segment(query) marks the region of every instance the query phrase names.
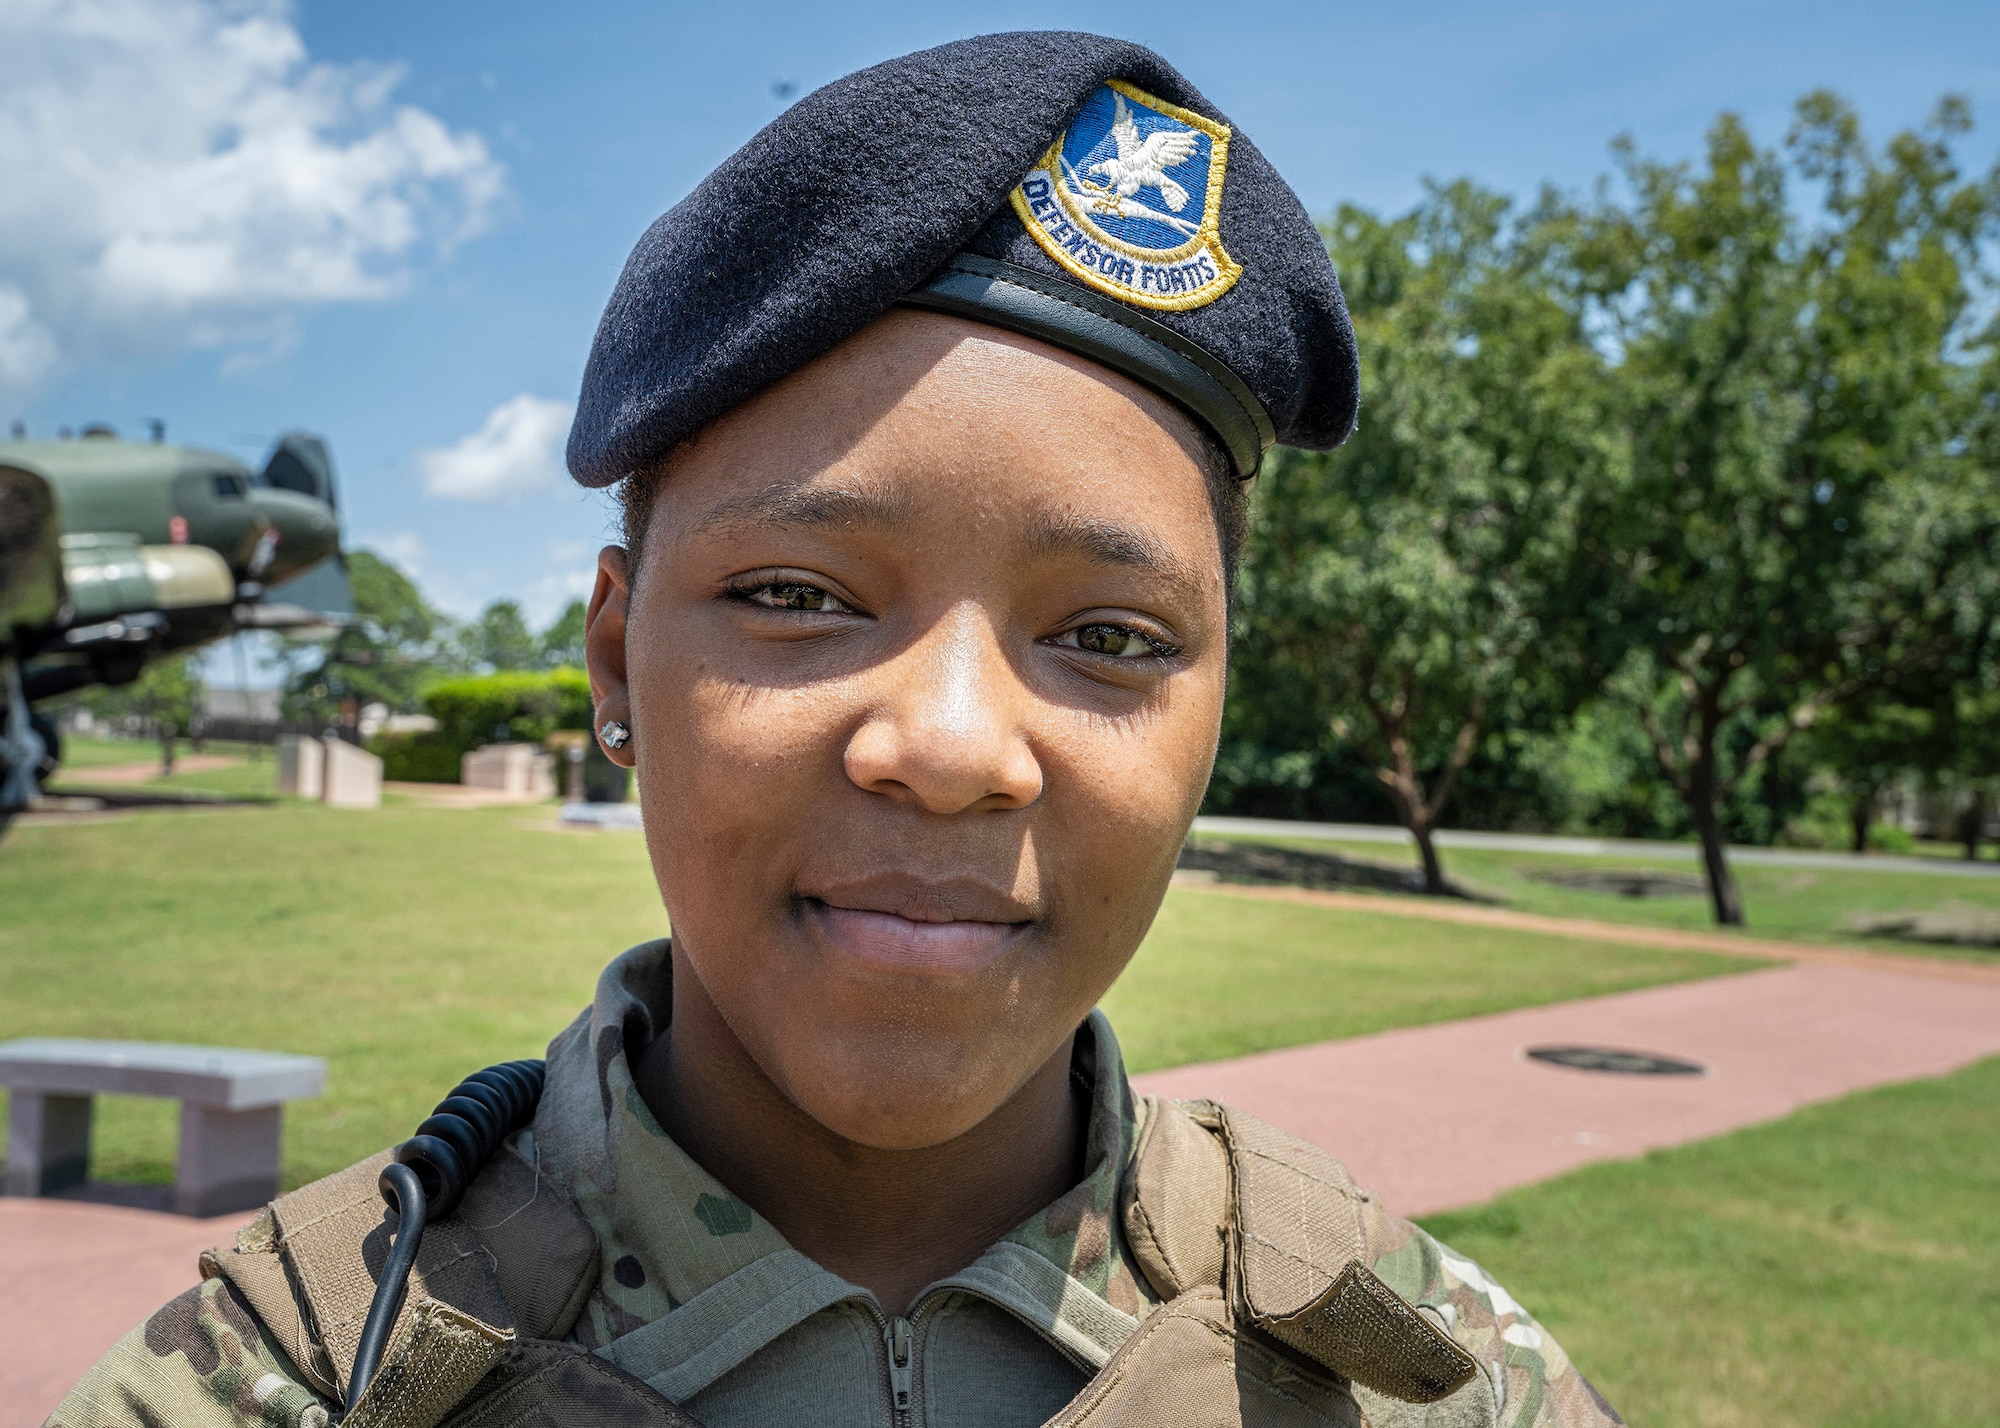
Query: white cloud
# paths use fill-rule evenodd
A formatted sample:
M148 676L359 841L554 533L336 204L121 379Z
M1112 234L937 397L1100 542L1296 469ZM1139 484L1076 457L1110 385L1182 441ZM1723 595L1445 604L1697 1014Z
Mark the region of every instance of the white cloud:
M531 583L519 596L526 618L538 629L545 628L555 620L573 600L588 601L595 585L596 567L593 560L542 577Z
M523 393L495 406L478 429L446 449L421 451L416 461L426 487L432 494L458 499L483 500L515 497L553 486L564 472L560 453L573 415L572 405Z
M33 318L31 304L17 287L0 287L0 386L25 386L54 364L55 344L50 334Z
M419 536L410 531L399 531L366 537L356 543L356 548L369 549L414 579L420 578L426 567L426 545Z
M21 386L70 362L142 359L183 347L266 348L290 341L301 308L382 298L399 290L418 261L449 248L482 226L503 192L504 173L477 134L453 131L427 110L391 102L399 71L386 66L313 64L282 0L0 0L0 334L0 383Z

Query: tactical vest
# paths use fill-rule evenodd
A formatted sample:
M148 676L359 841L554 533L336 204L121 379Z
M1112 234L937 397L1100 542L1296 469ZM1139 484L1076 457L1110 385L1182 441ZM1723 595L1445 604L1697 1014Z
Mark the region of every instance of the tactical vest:
M1046 1428L1155 1428L1491 1425L1495 1407L1471 1355L1379 1279L1369 1267L1360 1191L1333 1157L1248 1115L1209 1103L1149 1099L1145 1131L1121 1187L1121 1216L1136 1260L1163 1301ZM456 1212L427 1230L386 1362L342 1422L349 1428L701 1428L686 1411L598 1356L564 1341L598 1280L598 1242L581 1213L510 1149L493 1158ZM278 1199L229 1249L202 1256L203 1277L223 1276L238 1289L318 1392L343 1402L363 1320L391 1241L391 1223L375 1185L387 1153Z

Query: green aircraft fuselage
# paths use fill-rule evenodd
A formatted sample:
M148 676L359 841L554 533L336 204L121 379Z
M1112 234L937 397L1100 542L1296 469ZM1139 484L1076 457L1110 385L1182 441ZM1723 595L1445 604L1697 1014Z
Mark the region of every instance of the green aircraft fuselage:
M47 479L56 502L60 530L66 537L96 532L130 534L143 545L197 545L216 551L239 580L276 585L320 562L338 547L338 524L329 503L313 496L268 485L241 463L225 455L184 447L89 436L74 440L0 443L0 463L32 470Z

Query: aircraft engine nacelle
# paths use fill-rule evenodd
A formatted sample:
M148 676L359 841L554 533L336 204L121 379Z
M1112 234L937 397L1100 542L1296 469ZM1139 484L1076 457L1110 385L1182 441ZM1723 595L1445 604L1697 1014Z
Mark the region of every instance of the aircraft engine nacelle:
M65 602L55 500L46 480L34 472L0 464L0 828L32 799L47 749L32 723L19 671L29 633L57 619Z
M0 464L0 651L10 651L20 632L46 625L55 619L63 600L62 572L58 541L58 515L53 493L46 480L35 472Z

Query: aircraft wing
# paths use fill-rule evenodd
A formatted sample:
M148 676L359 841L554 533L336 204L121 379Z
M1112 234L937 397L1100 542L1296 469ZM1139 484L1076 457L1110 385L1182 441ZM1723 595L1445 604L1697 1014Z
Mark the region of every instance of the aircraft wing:
M289 631L296 634L332 634L354 621L353 595L344 555L337 552L300 575L265 593L261 600L239 606L235 614L238 627Z

